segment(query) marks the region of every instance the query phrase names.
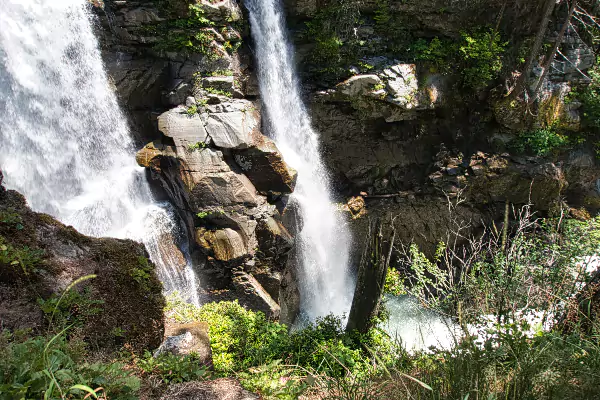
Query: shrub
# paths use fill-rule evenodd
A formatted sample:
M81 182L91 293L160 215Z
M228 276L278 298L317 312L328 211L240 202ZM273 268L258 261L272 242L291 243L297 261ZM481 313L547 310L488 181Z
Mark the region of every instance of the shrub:
M415 42L412 47L412 51L416 60L424 61L430 65L433 70L445 73L449 72L452 68L451 65L454 61L456 49L455 45L449 41L440 39L436 37L428 43L425 39L420 39Z
M540 156L545 156L568 146L570 142L567 136L561 134L550 128L546 128L544 129L538 129L534 131L521 133L511 144L512 148L521 153L528 153Z
M200 379L206 376L207 372L205 367L201 365L201 360L194 354L182 356L175 355L168 353L164 353L154 357L150 352L146 351L143 357L135 360L135 365L146 374L157 376L166 384L173 383L181 383Z
M472 89L479 89L486 86L497 77L503 66L501 55L505 52L506 43L502 43L499 34L492 30L468 33L464 31L461 35L461 40L456 44L449 40L436 37L428 42L423 39L419 39L411 46L413 57L417 60L423 61L430 65L434 71L438 71L442 73L451 73L456 70L461 71L461 86Z
M494 31L486 31L477 33L462 33L462 42L459 48L459 53L462 64L462 69L463 85L475 89L487 86L489 82L496 78L501 70L503 65L501 55L505 51L506 43L502 43L499 34Z
M268 364L281 359L287 364L292 364L313 369L318 372L342 376L347 370L357 370L362 368L365 358L359 341L344 332L340 318L331 316L321 319L294 333L289 334L285 325L268 321L263 313L246 310L236 302L227 302L211 303L198 307L185 303L175 295L168 298L167 313L180 322L202 321L208 323L215 370L219 372L239 371L252 367Z

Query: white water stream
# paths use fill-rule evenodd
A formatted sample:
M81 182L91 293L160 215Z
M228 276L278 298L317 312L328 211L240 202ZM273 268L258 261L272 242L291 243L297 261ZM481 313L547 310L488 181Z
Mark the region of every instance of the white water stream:
M319 145L319 135L312 129L310 119L303 104L293 62L292 51L285 28L282 5L280 0L246 0L245 4L250 14L251 30L255 45L255 57L258 63L260 92L268 121L268 133L275 141L287 162L298 171L298 180L293 199L299 204L302 229L297 236L296 255L298 262L299 282L301 298L301 312L310 320L333 313L339 315L349 312L354 290L354 281L348 266L350 235L345 223L332 204L329 179L321 159Z
M50 214L88 235L130 238L143 242L156 266L167 291L178 290L189 300L197 303L196 279L188 261L179 256L179 267L175 267L176 262L173 249L177 235L175 214L169 205L154 202L142 168L135 164L135 152L126 120L120 110L115 95L109 85L91 23L86 0L0 0L0 169L4 171L6 185L24 194L33 209Z

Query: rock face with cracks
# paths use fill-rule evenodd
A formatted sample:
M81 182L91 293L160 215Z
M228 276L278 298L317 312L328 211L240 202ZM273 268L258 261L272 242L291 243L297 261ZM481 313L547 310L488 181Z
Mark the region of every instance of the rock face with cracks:
M260 132L260 114L252 101L217 97L200 108L180 106L167 111L158 117L158 128L164 137L147 144L138 152L136 159L141 166L148 168L176 207L185 222L195 261L208 277L209 287L219 288L230 287L243 292L254 308L266 310L269 315L278 315L278 305L251 275L236 284L234 269L240 268L250 275L255 268L281 270L285 264L284 256L290 249L293 238L278 221L281 217L275 206L268 199L293 192L297 173L288 166L274 143ZM263 254L261 240L272 225L278 227L277 234L286 240L271 240L268 252ZM249 281L253 290L246 290ZM186 101L192 105L196 98ZM196 95L209 96L210 92Z

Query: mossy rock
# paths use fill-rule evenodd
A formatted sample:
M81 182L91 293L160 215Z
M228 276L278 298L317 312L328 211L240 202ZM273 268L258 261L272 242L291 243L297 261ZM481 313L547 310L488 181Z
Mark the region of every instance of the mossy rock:
M5 330L31 328L40 332L48 327L39 324L40 308L36 305L59 297L72 282L84 276L95 275L94 279L87 279L70 290L80 292L81 296L98 304L96 313L79 318L79 324L75 327L90 345L91 349L111 352L118 350L124 345L135 351L155 348L160 344L163 334L163 310L165 302L162 292L162 286L156 274L154 264L148 260L148 255L143 245L134 241L105 238L92 238L81 234L72 227L66 226L48 215L34 212L28 207L23 196L16 192L1 188L0 194L0 300L6 307L0 307L0 320ZM21 307L31 313L30 326L25 317L14 323L8 313L12 305ZM78 304L73 304L73 314L77 314ZM52 325L52 329L61 328Z

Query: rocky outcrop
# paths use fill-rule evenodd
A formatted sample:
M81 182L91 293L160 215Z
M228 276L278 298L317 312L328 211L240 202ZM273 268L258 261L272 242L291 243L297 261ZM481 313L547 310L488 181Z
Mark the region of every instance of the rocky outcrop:
M503 156L486 154L480 151L467 160L450 157L445 151L438 154L440 160L434 164L441 169L429 175L429 180L436 189L451 196L457 196L461 189L465 189L465 198L474 204L488 204L496 202L508 201L515 204L524 204L533 203L538 210L550 210L559 206L568 184L560 164L557 165L551 162L541 163L537 159L512 158L507 154Z
M156 348L162 340L164 299L162 293L162 286L156 275L155 267L149 259L143 245L129 240L87 237L47 215L31 211L19 193L1 188L0 193L0 305L0 324L2 328L12 330L30 328L39 333L48 323L38 305L39 298L46 300L60 296L72 282L83 277L88 277L70 290L78 293L79 303L63 304L81 324L77 328L92 348L107 351L115 351L126 345L136 351Z
M279 313L279 306L251 274L254 269L280 271L285 264L285 255L290 249L293 238L278 221L280 217L275 205L269 204L268 199L293 192L297 173L286 164L274 143L260 132L260 114L253 102L242 99L232 99L224 94L207 91L204 83L194 89L194 97L186 99L187 106L181 105L158 116L158 127L164 138L149 143L138 152L136 159L140 165L148 168L175 205L185 222L196 263L208 279L208 288L231 288L250 307L264 311L274 319ZM271 236L265 233L269 226L274 227Z
M237 95L243 95L246 77L250 75L248 54L243 45L243 37L246 33L240 7L236 2L228 0L214 2L205 0L199 1L127 1L105 0L102 7L93 7L99 21L97 32L107 71L123 104L131 119L135 134L141 141L156 137L157 132L154 123L156 115L167 108L181 104L192 94L198 76L213 80L220 79L211 75L227 72L228 92Z
M379 73L375 74L356 75L336 85L335 90L321 91L315 99L321 102L333 102L340 101L347 102L365 118L372 119L383 118L387 123L417 119L418 111L431 110L442 105L447 84L447 80L442 75L436 74L424 73L420 80L417 75L417 65L400 63L380 57L377 61Z

